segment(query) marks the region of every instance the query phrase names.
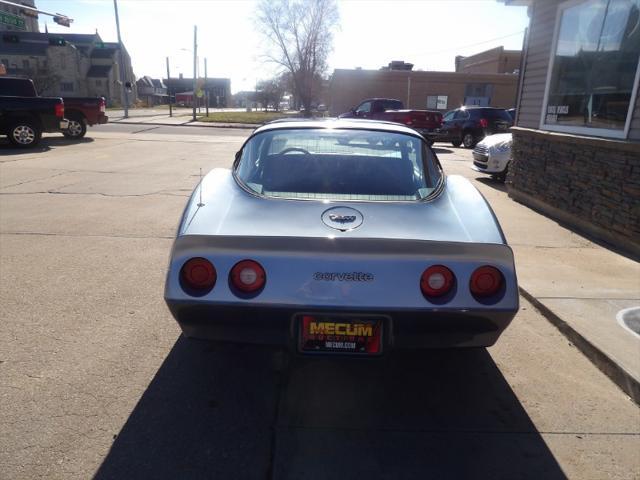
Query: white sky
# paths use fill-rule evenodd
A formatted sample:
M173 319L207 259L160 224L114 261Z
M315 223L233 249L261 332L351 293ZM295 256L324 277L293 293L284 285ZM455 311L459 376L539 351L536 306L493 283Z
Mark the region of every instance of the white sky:
M358 67L376 69L393 60L404 60L415 64L414 69L450 71L454 69L454 56L468 55L501 45L508 49L521 49L523 32L528 23L525 7L508 7L494 0L339 0L340 24L335 36L334 49L329 59L330 72L335 68L351 68ZM123 41L131 56L136 76L149 75L156 78L166 76L165 57L170 56L172 77L180 73L190 77L193 70L192 52L194 24L198 26L198 52L203 75L202 58L208 57L208 76L230 77L233 92L253 88L256 80L268 78L274 73L274 66L261 60L262 40L254 24L255 1L248 0L118 0ZM46 21L50 32L93 33L97 29L104 41L117 41L113 0L36 0L37 8L48 12L65 14L74 19L70 29L54 24L48 16L40 15L41 32Z

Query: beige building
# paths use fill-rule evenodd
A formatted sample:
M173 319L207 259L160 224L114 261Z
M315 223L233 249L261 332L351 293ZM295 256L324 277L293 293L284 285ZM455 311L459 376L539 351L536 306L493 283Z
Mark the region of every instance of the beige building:
M393 98L403 101L407 108L445 111L465 105L477 105L504 108L510 108L515 106L518 78L518 74L439 72L402 70L358 70L336 69L332 75L327 94L327 100L330 113L336 115L347 111L364 99L375 97Z
M40 95L76 97L87 96L105 96L108 106L118 106L123 104L122 84L120 78L120 49L118 43L104 42L98 34L72 34L21 32L16 31L4 34L0 39L0 61L6 68L7 74L32 78ZM133 104L137 99L135 79L128 52L122 48L122 64L125 71L125 82L130 84L129 102Z
M456 56L455 61L455 71L461 73L476 73L501 74L505 73L512 74L519 73L522 54L520 50L505 50L502 46L467 57L461 56Z

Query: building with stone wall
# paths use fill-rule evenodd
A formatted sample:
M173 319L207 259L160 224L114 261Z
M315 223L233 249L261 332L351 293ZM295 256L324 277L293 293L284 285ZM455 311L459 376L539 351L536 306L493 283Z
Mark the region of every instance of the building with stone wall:
M507 181L510 196L590 235L640 257L640 97L638 93L640 78L640 5L639 1L613 2L606 0L502 0L508 5L528 5L530 24L526 38L516 124L513 130L513 158Z
M27 15L24 9L17 6L0 3L0 16L5 13L4 21L0 20L0 32L13 32L18 31L35 32L39 32L38 17L36 13ZM35 8L35 0L13 0L12 3ZM11 24L15 22L20 25Z
M3 33L0 38L0 62L4 64L8 74L32 78L40 95L75 97L88 96L105 96L108 106L120 106L124 102L120 77L120 49L118 43L104 42L98 34L72 34L20 32ZM125 83L130 83L129 101L132 105L137 99L134 75L129 54L123 46L122 56L125 73Z

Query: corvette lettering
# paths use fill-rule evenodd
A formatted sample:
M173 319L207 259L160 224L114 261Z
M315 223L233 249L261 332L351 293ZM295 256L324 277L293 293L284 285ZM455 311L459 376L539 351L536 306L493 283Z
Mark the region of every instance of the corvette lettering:
M330 214L329 216L330 220L339 223L350 223L355 221L357 216L353 215L346 215Z
M371 337L373 336L373 325L369 324L346 323L324 322L311 322L309 325L309 333L312 335L333 335L348 336Z
M374 275L370 273L362 272L345 272L341 273L335 272L315 272L313 276L314 280L323 281L335 281L358 282L370 282L374 280Z

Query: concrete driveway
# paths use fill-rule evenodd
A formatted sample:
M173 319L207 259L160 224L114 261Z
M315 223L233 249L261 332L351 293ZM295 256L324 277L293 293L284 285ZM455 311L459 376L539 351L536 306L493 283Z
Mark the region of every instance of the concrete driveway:
M373 361L299 357L277 349L248 346L222 345L184 340L162 300L164 273L179 216L201 170L229 166L247 131L209 128L106 126L91 130L87 140L73 144L58 136L48 136L39 150L17 152L0 143L0 455L0 477L11 479L236 478L240 479L461 478L637 478L640 474L640 414L637 406L522 298L520 313L495 347L488 349L393 354ZM452 170L465 154L449 148L440 158Z

